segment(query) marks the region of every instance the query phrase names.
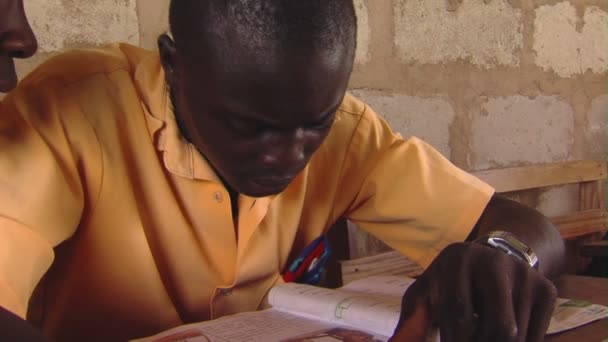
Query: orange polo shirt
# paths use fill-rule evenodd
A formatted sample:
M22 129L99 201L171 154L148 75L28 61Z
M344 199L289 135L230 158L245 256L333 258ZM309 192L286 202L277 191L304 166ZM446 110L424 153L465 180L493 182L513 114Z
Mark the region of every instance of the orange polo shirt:
M68 52L47 62L26 78L2 103L0 115L0 304L38 324L46 335L62 340L119 340L144 336L187 322L204 320L256 308L294 255L343 216L421 264L427 266L443 247L466 238L494 192L489 186L457 168L428 145L415 138L404 140L392 131L367 105L346 94L328 137L306 167L282 194L264 198L239 197L238 236L235 232L228 193L204 158L179 133L168 97L158 53L126 45L114 45L103 49Z

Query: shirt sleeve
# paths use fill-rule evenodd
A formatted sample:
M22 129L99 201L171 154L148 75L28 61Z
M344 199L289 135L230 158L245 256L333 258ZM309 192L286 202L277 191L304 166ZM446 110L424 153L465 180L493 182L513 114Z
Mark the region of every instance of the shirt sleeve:
M485 183L455 166L438 152L420 139L413 137L405 140L398 134L393 133L384 120L378 117L370 108L366 106L352 139L345 163L342 179L347 183L343 186L352 186L358 184L358 192L346 211L346 217L361 228L378 238L394 249L401 252L424 267L428 266L441 250L451 243L465 240L472 229L494 193L494 189Z
M0 102L0 305L20 316L25 317L29 298L34 288L51 264L54 257L53 248L73 234L77 228L83 209L83 192L77 164L67 132L69 128L63 120L70 117L69 110L63 106L61 96L51 95L48 87L35 87L21 86Z

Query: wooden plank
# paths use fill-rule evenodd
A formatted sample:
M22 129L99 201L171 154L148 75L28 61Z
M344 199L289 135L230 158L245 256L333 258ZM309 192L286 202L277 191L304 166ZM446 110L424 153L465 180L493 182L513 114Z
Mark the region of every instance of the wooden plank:
M580 211L565 215L552 218L550 219L558 228L562 237L565 239L570 239L589 234L606 231L606 211L603 209L593 209L591 210Z
M341 268L338 260L350 259L348 230L346 219L341 218L334 224L327 234L331 249L330 258L327 263L324 277L320 285L324 287L333 288L339 287L342 283L341 274Z
M599 181L582 182L579 187L579 210L597 209L604 208L604 186L605 180L597 180Z
M585 256L581 254L581 246L590 243L596 242L602 240L607 231L602 231L595 233L589 234L577 237L571 240L566 240L571 246L575 247L575 263L577 267L575 271L576 273L580 273L585 272L593 261L592 257Z
M356 259L383 253L394 250L372 235L361 229L351 222L348 222L348 228L350 252L350 259Z
M402 275L412 277L420 275L423 271L422 267L415 263L396 251L392 251L372 256L365 257L357 259L340 261L343 285L355 280L375 275Z
M604 240L600 240L602 241L598 241L581 244L579 247L581 255L585 257L608 257L608 241Z
M496 169L472 172L472 174L493 186L497 192L505 192L529 189L550 186L600 180L605 180L607 176L606 165L606 161L594 160L582 160L584 161L561 162L548 164L518 167Z
M349 260L343 260L339 262L341 271L342 283L343 285L358 279L375 275L402 275L415 277L421 274L423 270L419 265L405 257L396 251L392 251L375 255ZM562 237L567 240L578 239L597 235L600 236L607 231L606 222L607 214L605 209L593 209L589 210L580 211L557 217L551 218L551 220L558 228Z

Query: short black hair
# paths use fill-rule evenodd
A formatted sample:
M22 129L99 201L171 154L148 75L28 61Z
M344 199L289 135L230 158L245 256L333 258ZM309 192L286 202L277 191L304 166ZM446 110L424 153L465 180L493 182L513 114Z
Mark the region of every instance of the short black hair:
M342 57L354 59L357 26L355 12L352 0L172 0L170 7L170 28L178 53L186 55L199 52L218 54L217 58L231 58L230 54L246 52L262 59L267 55L289 53L301 54L306 52L325 53L334 53L340 50L348 53Z

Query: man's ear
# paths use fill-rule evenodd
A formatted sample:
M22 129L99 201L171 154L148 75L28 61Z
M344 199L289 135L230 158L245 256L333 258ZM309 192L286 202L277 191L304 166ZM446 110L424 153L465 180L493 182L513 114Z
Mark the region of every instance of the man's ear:
M165 74L166 81L169 87L174 88L177 84L179 76L177 65L177 52L175 44L171 37L166 34L162 34L158 39L158 46L160 54L160 58Z

